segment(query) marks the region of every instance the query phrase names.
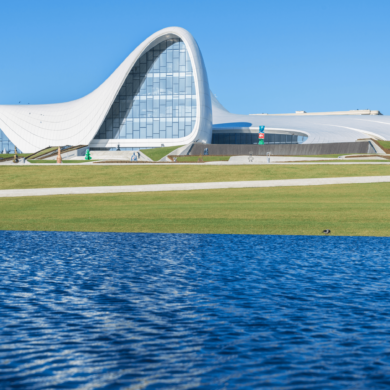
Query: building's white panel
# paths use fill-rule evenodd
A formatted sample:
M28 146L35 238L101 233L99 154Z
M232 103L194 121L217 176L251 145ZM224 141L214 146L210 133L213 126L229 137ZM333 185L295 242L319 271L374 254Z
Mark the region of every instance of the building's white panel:
M316 115L283 115L279 116L267 115L243 115L233 114L226 110L211 92L212 103L213 125L213 132L221 132L221 133L237 131L238 132L250 132L255 131L260 126L265 126L265 133L289 134L307 136L306 143L354 142L359 139L366 138L372 138L380 140L390 140L390 117L381 115L321 115L317 112Z

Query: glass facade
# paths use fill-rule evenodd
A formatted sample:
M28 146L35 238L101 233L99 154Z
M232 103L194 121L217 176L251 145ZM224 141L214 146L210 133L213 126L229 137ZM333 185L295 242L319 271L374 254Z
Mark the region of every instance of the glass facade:
M212 144L258 144L258 133L214 133L212 136ZM306 137L293 135L275 134L265 134L264 144L295 144L302 143L308 138Z
M96 136L95 139L130 139L177 138L188 136L192 131L195 124L197 109L195 86L192 66L189 55L184 43L181 39L169 39L157 45L145 54L138 60L128 76Z
M9 153L14 153L14 150L15 146L8 138L2 130L0 128L0 154L4 153L2 152ZM18 149L17 149L18 153L23 153Z

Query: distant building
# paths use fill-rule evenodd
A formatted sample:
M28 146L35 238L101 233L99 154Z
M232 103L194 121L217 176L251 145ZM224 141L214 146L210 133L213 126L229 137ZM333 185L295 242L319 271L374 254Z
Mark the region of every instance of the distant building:
M265 125L265 143L310 143L351 142L361 138L390 139L390 116L379 116L380 112L367 110L329 113L306 113L300 110L293 114L269 115L265 114L237 115L227 111L210 91L206 69L198 46L192 35L182 28L172 27L157 32L140 44L123 62L105 82L87 96L67 103L40 105L0 105L0 150L12 150L15 144L22 153L34 152L49 146L88 145L93 150L115 150L119 144L121 150L135 150L142 148L182 145L194 142L207 143L228 143L246 144L257 143L258 126Z

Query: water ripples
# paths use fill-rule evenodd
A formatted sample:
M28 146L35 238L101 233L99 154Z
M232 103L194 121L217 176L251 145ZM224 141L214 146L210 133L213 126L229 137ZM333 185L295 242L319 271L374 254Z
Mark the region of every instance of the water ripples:
M2 231L0 235L0 387L38 389L62 388L143 389L171 388L186 389L257 388L261 387L291 389L384 388L390 387L390 303L389 238L217 235L40 232L20 232Z

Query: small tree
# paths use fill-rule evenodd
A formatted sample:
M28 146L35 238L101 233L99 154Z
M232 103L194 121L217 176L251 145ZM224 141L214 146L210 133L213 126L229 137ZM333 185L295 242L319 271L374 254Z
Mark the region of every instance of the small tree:
M86 151L85 158L85 160L90 160L93 158L90 156L90 152L88 148Z

